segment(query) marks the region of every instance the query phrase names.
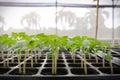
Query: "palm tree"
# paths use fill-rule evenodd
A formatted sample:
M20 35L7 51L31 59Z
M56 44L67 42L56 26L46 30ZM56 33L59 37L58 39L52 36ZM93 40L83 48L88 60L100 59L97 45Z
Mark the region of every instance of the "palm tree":
M3 28L5 23L4 18L5 17L0 16L0 34L4 33L3 32Z
M38 14L35 12L31 12L22 17L21 22L22 26L23 25L26 23L28 28L30 28L32 30L39 30L40 28L39 21L40 23L40 18L39 14Z
M76 20L76 16L73 12L69 11L64 11L63 9L59 11L57 17L57 21L59 22L63 25L62 28L67 29L68 29L74 26L74 24ZM61 27L61 26L60 25L60 27Z

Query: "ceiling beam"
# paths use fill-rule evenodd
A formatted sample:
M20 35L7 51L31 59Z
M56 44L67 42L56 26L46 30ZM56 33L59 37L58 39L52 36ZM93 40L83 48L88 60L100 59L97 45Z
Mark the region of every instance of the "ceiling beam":
M37 3L23 2L0 2L0 6L3 7L56 7L56 3ZM72 7L85 8L96 8L96 5L90 4L77 4L63 3L57 3L57 7ZM99 5L99 8L104 8L104 7L108 8L112 8L113 6L114 5ZM120 5L115 5L114 7L116 8L120 8Z

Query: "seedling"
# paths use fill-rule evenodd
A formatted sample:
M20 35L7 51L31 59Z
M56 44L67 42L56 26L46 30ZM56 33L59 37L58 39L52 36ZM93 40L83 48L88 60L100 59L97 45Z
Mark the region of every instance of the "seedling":
M109 61L111 70L111 74L113 74L113 70L112 59L112 55L110 49L109 52L108 50L106 54L105 52L105 58Z
M89 53L90 49L90 48L89 44L90 46L90 41L88 40L84 40L82 44L82 51L84 55L84 69L85 75L87 75L87 71L86 60L86 54Z

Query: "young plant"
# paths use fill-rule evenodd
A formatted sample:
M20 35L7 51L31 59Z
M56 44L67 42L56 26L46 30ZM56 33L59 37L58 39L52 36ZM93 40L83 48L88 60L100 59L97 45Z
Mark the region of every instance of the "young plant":
M52 58L52 73L54 76L57 72L57 62L59 50L59 46L60 46L59 40L57 36L50 36L52 37L51 40L49 39L51 42L51 53L50 51L48 57L51 56Z
M98 63L97 51L100 49L98 48L101 43L101 42L96 39L92 38L89 38L89 41L92 43L89 45L91 49L90 49L93 54L95 55L96 63ZM90 58L91 55L89 55L89 59L91 59L91 56Z
M46 41L46 36L45 35L41 33L42 34L38 34L34 36L33 40L37 41L35 42L33 50L35 51L35 54L37 54L35 58L40 59L41 55L42 49L44 49L44 43L45 45L44 41ZM38 55L38 56L37 57L37 55Z
M106 49L108 48L104 47L103 50L103 54L102 59L103 69L105 66L105 59Z
M59 41L61 45L59 46L60 48L60 52L67 52L68 47L67 47L69 43L68 42L68 36L63 36L61 37L60 37Z
M75 55L76 52L76 48L75 41L74 43L70 37L68 40L68 44L67 42L66 46L69 50L70 49L73 61L75 64L75 60L76 54Z
M56 74L57 72L57 62L59 50L58 42L59 44L58 40L55 39L52 44L52 74Z
M108 60L110 64L111 74L113 74L113 70L112 59L112 55L110 50L106 52L108 53L105 54L105 58Z
M52 55L52 74L56 74L57 72L57 65L58 53L59 49L58 48L54 49L56 48L52 48L54 51L55 52L51 51L53 52Z
M87 75L87 71L86 60L86 53L87 55L90 51L90 47L89 44L90 46L90 41L88 40L84 40L82 43L82 51L84 55L84 69L85 75Z
M11 39L9 35L5 34L4 36L3 34L3 43L7 46L8 50L7 48L8 51L7 56L7 65L5 66L9 67L9 58L11 54L10 53L12 48L11 48L14 43L15 45L16 41L16 40Z
M24 40L20 40L18 41L17 41L15 45L12 46L12 47L17 54L18 62L19 68L19 72L21 75L22 71L21 64L20 58L21 60L21 51L25 50L26 48L26 41ZM25 70L25 67L23 67L23 70ZM24 64L25 64L25 63L24 62Z
M101 50L103 51L102 62L104 68L105 66L105 55L103 54L106 54L108 47L109 49L110 44L106 42L102 42L100 46L101 46Z
M74 61L75 64L75 59L77 50L79 49L82 44L80 36L76 36L72 38L70 43L71 45L72 57Z
M3 67L7 66L6 65L5 61L5 57L3 49L4 49L4 44L0 42L0 50L2 59L4 62L3 63Z
M23 69L21 66L21 58L22 54L21 56L22 53L21 52L26 50L26 47L22 48L23 47L20 47L16 49L17 57L18 59L19 71L20 74L26 74L26 55L24 58ZM26 52L26 54L27 54L27 53Z
M21 64L21 60L20 62L21 58L21 51L22 50L18 49L16 51L18 59L19 71L20 75L22 73Z
M27 45L28 51L30 48L31 52L31 66L33 69L33 55L32 51L34 51L35 63L37 63L37 58L36 49L39 47L37 47L39 43L39 40L38 39L33 37L30 41L30 38Z
M98 49L97 48L93 48L92 52L95 54L96 63L98 63L98 59L97 54Z

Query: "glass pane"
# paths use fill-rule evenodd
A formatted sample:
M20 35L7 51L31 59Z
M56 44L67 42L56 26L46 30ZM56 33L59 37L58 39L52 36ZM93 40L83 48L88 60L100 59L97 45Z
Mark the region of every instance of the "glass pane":
M33 33L40 33L42 32L50 34L55 33L55 8L53 7L0 7L0 17L1 15L4 19L4 23L5 22L3 26L3 29L2 34L3 32L6 33L11 33L12 31L16 32L20 31L24 31L30 34ZM1 22L1 26L2 28L2 24Z
M57 34L62 35L67 35L72 36L79 35L83 36L84 35L88 35L92 37L93 37L94 29L93 29L91 34L89 34L91 27L88 21L88 17L86 15L88 14L89 10L90 9L84 8L66 8L62 7L64 8L58 8L59 12L58 10L58 25L59 33Z
M92 37L96 36L95 35L96 19L96 8L92 8L72 7L58 7L57 10L57 25L56 24L56 10L55 6L49 7L11 7L1 6L0 9L0 34L7 33L22 31L24 31L30 34L35 33L39 33L43 32L49 34L56 34L56 27L57 27L58 33L58 35L63 35L74 36L79 35L81 36L86 35ZM106 7L104 8L100 8L99 11L99 23L98 38L101 39L112 39L112 27L113 29L112 21L114 20L115 39L120 39L120 17L120 8L115 7L115 12L114 19L112 19L112 6L111 8ZM59 4L60 3L83 4L95 4L97 3L92 1L94 0L68 0L57 0ZM55 3L56 0L28 0L24 2L28 2L32 3L31 4L38 1L39 2L46 2L51 3L51 2ZM112 0L100 0L100 4L110 5L112 4ZM23 0L0 0L0 2L16 2L20 1L23 2L25 1ZM115 4L119 6L120 2L119 0L115 0ZM31 17L30 19L29 15L33 15L32 17L32 21L30 21Z
M61 7L63 8L58 8L58 30L59 28L58 33L60 35L67 35L69 36L82 35L82 36L85 35L92 37L96 36L95 35L96 23L96 8L67 8ZM99 23L98 38L101 39L112 39L112 19L113 21L112 16L112 8L100 8L99 11ZM120 36L117 34L120 34L119 30L120 28L120 22L119 24L120 19L119 16L120 18L119 11L118 13L119 8L115 8L114 22L115 36L116 39L120 38Z
M115 25L115 37L116 39L120 39L120 8L115 8L115 15L114 19Z

